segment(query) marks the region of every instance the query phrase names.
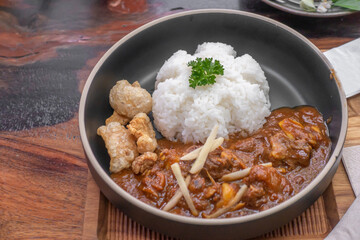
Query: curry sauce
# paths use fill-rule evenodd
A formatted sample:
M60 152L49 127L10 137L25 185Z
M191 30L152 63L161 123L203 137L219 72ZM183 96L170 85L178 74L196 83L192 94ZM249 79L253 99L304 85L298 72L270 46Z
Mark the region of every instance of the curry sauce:
M330 152L331 144L327 128L322 116L314 107L302 106L295 108L283 108L272 111L262 128L250 136L245 137L240 134L233 134L219 147L208 155L204 167L199 173L192 175L188 188L196 209L200 213L197 217L207 217L220 208L224 208L235 195L242 185L246 184L248 189L239 203L218 218L225 218L246 215L265 210L287 200L299 192L311 182L325 166ZM201 144L186 144L160 139L155 153L158 155L158 159L152 167L140 174L135 174L130 168L111 175L112 179L125 190L138 199L157 208L162 209L174 195L179 188L170 166L174 163L179 163L183 176L187 176L194 161L180 161L182 156L202 146ZM221 180L222 176L249 167L251 168L250 173L242 179L226 182ZM170 212L181 215L195 217L191 213L184 199L183 197ZM271 167L260 165L268 162L272 163Z

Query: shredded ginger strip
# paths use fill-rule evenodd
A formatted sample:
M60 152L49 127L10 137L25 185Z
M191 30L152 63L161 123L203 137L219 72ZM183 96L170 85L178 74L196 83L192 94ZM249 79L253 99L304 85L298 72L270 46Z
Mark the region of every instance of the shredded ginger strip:
M216 124L211 131L211 132L205 143L202 148L197 158L191 168L190 171L191 174L195 174L199 172L203 167L207 158L207 156L210 151L216 137L219 126Z
M183 177L181 171L180 167L178 163L175 163L171 165L172 170L177 181L181 191L184 197L186 202L189 207L191 212L194 216L198 216L198 213L194 205L189 192L187 186Z
M200 152L203 147L203 146L200 147L194 150L180 158L180 160L193 160L197 158ZM220 138L215 139L213 145L211 147L209 152L211 152L213 151L220 146L221 146L224 140L224 138L222 137L218 137Z
M252 167L250 167L238 171L227 174L223 176L222 176L221 180L224 181L232 181L240 179L245 177L248 176ZM262 165L266 167L271 167L272 165L272 163L271 162L267 163L260 164L258 165Z
M181 189L178 189L174 195L166 205L165 205L163 209L164 211L168 211L175 207L176 205L180 200L183 195ZM191 178L190 175L188 175L185 180L186 186L188 186L190 182Z
M244 194L247 190L249 188L245 185L242 185L241 187L233 199L229 201L228 205L223 208L221 208L214 213L206 216L204 217L208 218L216 218L223 214L227 212L237 204L241 199Z

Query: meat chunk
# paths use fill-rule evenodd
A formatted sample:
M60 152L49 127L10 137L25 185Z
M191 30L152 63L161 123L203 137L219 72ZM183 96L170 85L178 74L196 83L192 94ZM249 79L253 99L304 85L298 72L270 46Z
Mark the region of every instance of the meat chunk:
M184 161L178 162L181 160L179 160L182 155L181 152L177 151L176 149L170 148L164 148L166 149L162 149L159 155L159 158L163 164L165 168L170 169L172 164L177 163L179 163L181 170L185 172L189 172L191 168L192 164L192 162L190 161Z
M310 144L303 139L295 140L287 137L284 133L280 132L270 137L271 151L271 156L270 160L272 160L275 166L281 164L276 161L281 161L287 163L290 167L294 167L298 164L305 166L309 165L310 161L310 156L312 148Z
M232 150L226 148L220 147L220 148L214 151L209 154L206 162L205 163L204 168L208 171L210 175L216 179L220 178L224 175L233 171L246 168L246 166L242 160L237 157Z
M137 149L134 136L123 126L117 122L112 122L107 125L99 127L96 133L101 136L104 141L110 157L110 172L114 173L119 172L123 169L130 167L132 162L138 155Z
M290 197L293 193L293 189L289 181L285 177L278 173L276 169L272 167L266 167L261 165L257 165L252 167L248 177L244 178L244 183L250 186L248 190L244 196L243 196L242 200L246 202L248 207L253 208L260 208L262 211L262 205L266 203L271 202L274 204L282 202ZM266 204L266 206L270 206L273 204Z
M118 122L123 125L126 125L131 119L127 117L120 115L115 111L114 111L112 115L108 118L106 119L105 124L107 125L111 122Z
M242 169L246 168L246 166L242 159L238 158L238 156L233 153L235 152L229 149L223 148L223 150L220 155L221 158L225 159L230 162L231 166L236 169Z
M194 193L198 193L202 192L205 187L205 179L202 177L198 175L193 176L188 187L190 191Z
M135 159L132 163L132 169L135 174L144 173L146 170L151 169L151 168L155 163L157 160L157 153L147 152L143 154L135 158Z
M259 140L254 137L247 137L249 138L244 138L237 141L231 145L230 149L233 149L245 152L253 152L257 150L261 144L261 143Z
M160 171L156 172L152 172L148 175L144 177L141 181L140 189L149 197L154 200L158 199L159 197L159 192L161 192L165 187L166 181L164 173Z
M152 152L156 149L157 145L157 143L154 130L149 118L145 113L139 113L135 115L135 116L130 122L128 126L128 128L132 134L136 137L137 141L137 146L138 152L143 153L148 152Z
M258 136L244 138L237 141L233 143L230 147L231 150L236 150L235 152L238 158L242 160L248 167L251 166L260 159L262 159L264 155L265 156L269 155L268 144L264 137L259 134Z
M220 187L221 185L217 183L216 184L208 187L204 189L204 196L206 199L213 198L215 196L216 199L216 195L219 195L220 193ZM219 196L218 198L220 198ZM217 198L216 200L218 200Z
M142 112L147 113L151 112L152 106L152 100L151 96L145 89L141 88L138 82L133 83L132 85L126 80L122 80L117 82L115 86L111 89L109 97L110 103L112 107L118 114L131 119L137 114Z
M306 130L304 126L298 121L294 119L290 118L286 118L279 122L279 125L284 132L290 139L295 140L300 140L298 139L304 140L313 146L316 146L317 143L316 138L310 131Z
M225 174L229 173L231 168L231 163L225 158L223 158L220 156L222 151L218 150L212 151L214 152L209 153L208 157L204 165L204 169L208 171L211 176L216 179L220 178Z

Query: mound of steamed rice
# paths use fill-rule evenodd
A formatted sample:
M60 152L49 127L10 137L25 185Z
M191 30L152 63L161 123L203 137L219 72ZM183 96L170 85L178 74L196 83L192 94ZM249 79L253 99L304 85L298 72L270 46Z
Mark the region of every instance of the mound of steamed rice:
M262 127L265 122L265 118L270 114L269 87L265 76L259 64L248 54L237 57L232 46L221 43L204 43L199 45L194 55L189 54L185 51L180 50L173 54L163 65L157 75L156 79L152 111L156 128L163 136L172 141L193 142L204 142L215 124L220 125L217 136L228 137L230 133L240 132L244 134L250 134ZM197 58L212 58L220 61L224 68L224 76L216 76L216 84L198 87L194 89L188 86L192 68L187 66L188 62Z

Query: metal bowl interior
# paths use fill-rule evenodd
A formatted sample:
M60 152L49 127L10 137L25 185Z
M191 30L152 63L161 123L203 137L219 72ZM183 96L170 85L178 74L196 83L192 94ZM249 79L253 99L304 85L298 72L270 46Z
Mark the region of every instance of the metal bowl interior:
M80 104L79 119L81 138L88 160L88 164L94 178L102 191L108 199L135 220L151 228L172 236L190 238L208 238L215 239L246 238L255 236L271 230L289 221L301 213L317 199L329 184L337 168L345 138L347 119L346 100L341 87L333 77L331 67L320 51L300 34L280 23L254 14L231 10L212 9L183 12L156 20L137 29L119 41L105 54L92 71L84 88ZM292 198L271 209L252 215L227 219L198 219L174 215L147 205L131 196L114 183L109 176L109 158L102 140L96 133L97 128L104 123L106 118L112 114L108 96L111 88L119 79L126 79L131 82L137 81L151 93L154 89L155 76L162 65L174 52L180 49L193 53L198 45L204 42L221 42L232 45L239 56L248 52L261 66L269 82L272 109L284 106L310 105L316 107L323 115L325 119L331 118L332 122L328 125L332 143L331 156L327 165L309 186Z

